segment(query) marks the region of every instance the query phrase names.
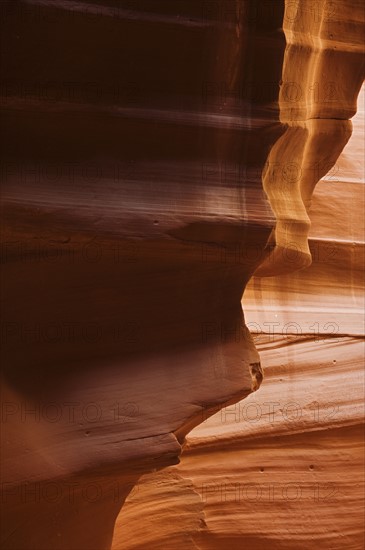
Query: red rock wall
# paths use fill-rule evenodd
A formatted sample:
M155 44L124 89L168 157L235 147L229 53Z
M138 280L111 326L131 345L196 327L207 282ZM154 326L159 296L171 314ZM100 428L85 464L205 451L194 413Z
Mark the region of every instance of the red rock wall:
M363 316L364 306L363 259L364 239L363 216L358 214L364 211L364 88L358 99L358 112L354 120L354 133L330 173L317 184L310 212L312 223L309 241L314 263L308 268L293 274L265 279L253 277L247 287L243 300L247 323L259 351L264 372L264 382L258 392L235 404L224 408L208 419L202 416L202 423L190 433L179 465L141 479L128 498L116 523L113 550L151 548L252 549L307 550L317 548L362 550L364 543L364 400L365 382L363 364L364 349Z
M361 192L355 182L360 167L350 157L340 162L355 173L334 186L328 177L312 200L315 184L330 170L351 134L351 121L363 76L361 3L236 1L210 2L153 0L69 2L61 0L3 1L2 65L4 83L1 94L3 174L2 196L3 316L2 332L3 464L3 546L8 550L105 550L114 548L243 548L307 548L309 543L331 548L358 548L361 543L358 508L361 460L359 430L360 325L362 284L362 239L352 204L360 211ZM333 481L343 497L341 522L326 501ZM265 385L256 396L248 396L260 387L262 372L258 350L266 372ZM278 403L273 420L264 408L268 399ZM268 501L254 493L274 490ZM339 473L351 463L354 477ZM114 523L128 494L128 499L114 529ZM246 285L243 304L250 336L240 303ZM295 416L294 401L303 414Z
M213 549L231 548L305 550L317 548L362 550L364 543L364 444L363 408L365 384L363 367L364 259L364 88L358 99L353 134L341 155L337 157L349 135L351 123L346 119L354 114L357 90L363 74L354 72L355 58L363 53L360 3L354 3L350 10L334 3L325 5L321 21L310 3L297 4L288 2L284 28L288 44L284 58L280 118L290 126L271 151L264 185L279 221L272 237L272 253L248 284L243 299L243 308L263 365L264 381L259 392L218 412L190 433L179 466L143 478L128 499L117 521L113 546L116 550L148 548L190 548ZM303 255L310 252L312 264L302 271L284 274L303 264ZM233 263L243 261L244 255L238 250L227 260ZM140 509L146 509L141 527ZM281 276L259 277L279 272ZM129 540L122 539L128 529ZM346 25L342 19L350 17Z

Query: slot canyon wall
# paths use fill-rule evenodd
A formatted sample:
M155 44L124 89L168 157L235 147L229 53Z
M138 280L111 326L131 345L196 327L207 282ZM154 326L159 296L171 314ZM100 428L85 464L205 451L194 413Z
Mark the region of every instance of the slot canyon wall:
M18 0L2 2L2 272L2 475L2 546L7 550L225 549L362 549L363 445L363 218L363 95L359 101L352 138L352 122L363 77L364 13L360 0L322 2L149 0L113 1Z
M310 268L289 275L264 279L254 276L246 287L243 303L247 324L254 336L254 341L260 355L265 378L260 391L233 405L225 407L210 418L202 415L201 424L189 433L180 464L157 473L144 476L129 495L116 524L113 550L152 548L251 549L310 549L314 548L363 550L364 544L364 333L363 329L364 293L364 218L358 213L364 211L364 121L365 93L364 87L359 98L352 136L330 173L317 184L310 213L312 224L308 240L314 262ZM238 254L230 256L230 261L238 261Z

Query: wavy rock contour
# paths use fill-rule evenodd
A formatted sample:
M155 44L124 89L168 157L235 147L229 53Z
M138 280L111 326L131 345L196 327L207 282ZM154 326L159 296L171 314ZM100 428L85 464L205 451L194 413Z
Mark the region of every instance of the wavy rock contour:
M357 37L360 3L351 1L351 10L336 3L340 20L349 22L338 29L344 43L355 44L345 56L339 45L334 64L344 86L342 109L308 111L307 92L286 110L286 79L293 79L294 64L305 63L313 86L322 75L321 58L326 3L320 8L321 22L313 29L305 11L288 24L284 3L230 2L219 5L195 2L138 1L117 3L111 1L67 2L60 0L26 0L4 3L2 120L4 130L3 193L3 385L3 547L14 550L94 550L110 549L116 516L141 475L177 463L186 434L218 409L231 405L258 388L262 375L258 354L244 321L240 300L251 275L279 273L308 265L307 235L309 198L317 179L313 176L294 181L288 155L303 172L307 162L316 162L330 135L334 140L324 173L346 143L361 75ZM294 249L299 259L288 266L282 252ZM343 121L319 121L318 113L341 116ZM318 54L312 53L306 34L312 35ZM288 175L289 186L285 189L277 171ZM197 494L185 480L184 488L196 500ZM353 70L344 78L349 58Z

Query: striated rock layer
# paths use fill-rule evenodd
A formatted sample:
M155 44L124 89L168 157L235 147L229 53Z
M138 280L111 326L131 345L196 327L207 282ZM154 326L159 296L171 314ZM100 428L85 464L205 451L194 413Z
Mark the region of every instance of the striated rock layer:
M283 70L294 84L292 90L338 94L318 105L320 97L293 102L291 112L281 94L281 118L289 122L288 130L271 151L271 157L281 149L302 146L301 155L291 157L292 193L296 193L306 225L291 221L296 210L287 193L289 186L287 180L263 179L273 207L276 201L284 219L289 221L286 233L276 230L272 238L272 254L247 285L243 301L246 320L261 358L265 378L259 392L231 406L225 407L209 419L202 416L202 423L190 433L179 465L141 479L130 495L116 523L113 550L165 548L217 549L228 548L306 550L314 548L363 550L364 544L364 391L364 217L364 88L358 99L353 134L340 157L336 160L343 139L348 139L348 116L353 116L356 93L344 102L343 89L353 86L354 70L349 52L360 51L362 45L355 22L360 15L352 4L351 23L341 25L340 7L332 24L337 26L337 32L322 25L331 36L326 49L320 49L323 40L285 28L288 43ZM309 249L313 265L304 270L286 275L285 271L300 265ZM305 61L299 59L308 40L317 46L312 52L307 44ZM239 263L243 257L237 250L226 262ZM262 274L274 273L277 268L281 276L261 278ZM313 184L326 172L311 198ZM343 70L352 73L343 80L337 77ZM306 133L306 146L295 138ZM301 61L307 67L299 75L297 66ZM319 70L326 71L327 79L322 82ZM311 136L315 121L319 135ZM339 63L340 57L349 60L345 67ZM337 53L338 57L329 65L327 60ZM292 65L288 61L294 54L298 57ZM310 169L317 171L318 179L310 175ZM308 246L304 239L309 230ZM344 27L351 33L344 37ZM280 237L283 245L278 255ZM312 223L309 229L307 211Z
M307 300L296 288L326 288L328 272L345 303L348 287L355 302L360 283L360 255L340 240L339 247L351 260L345 270L330 258L316 264L297 278L282 275L310 264L308 209L315 184L333 165L351 133L351 122L363 74L361 51L361 5L358 1L311 4L284 2L251 1L218 3L155 0L68 2L61 0L3 1L1 117L3 126L2 199L2 360L2 455L3 547L8 550L105 550L111 547L115 520L128 494L132 493L117 528L114 547L217 547L227 543L262 548L262 544L299 544L309 536L303 527L282 533L292 498L291 487L276 511L279 521L263 525L261 514L242 514L230 500L205 487L215 477L246 481L245 468L255 468L275 452L288 460L279 441L287 432L286 416L277 429L249 425L235 437L224 421L231 453L216 435L223 423L205 419L257 390L263 377L258 353L244 321L240 300L248 282L247 304L251 323L259 323L266 296L276 296L273 284L289 294L288 307L298 308L294 300ZM287 355L298 348L317 361L321 354L311 339L294 332L294 346L282 346L282 337L263 337L262 356L289 368ZM303 384L291 384L288 391L307 396L309 379L314 383L309 409L322 415L315 370L302 367ZM358 532L351 523L357 503L355 488L348 500L349 532L347 543L358 544ZM192 434L182 465L156 474L156 470L177 464L187 432L202 422L202 435ZM176 501L179 529L164 510L161 516L161 492ZM353 332L341 328L338 338L357 353L352 337L359 335L355 311ZM322 439L313 440L312 447L336 448L342 458L351 444L344 438L342 455L335 436L325 445ZM165 518L158 531L140 519L152 503L157 519ZM323 378L337 388L346 367L342 363ZM308 418L296 418L293 433L299 434L315 431ZM332 543L323 524L312 536ZM346 435L356 437L356 414ZM145 472L152 476L145 486L136 482ZM251 441L252 447L243 460L238 453ZM257 282L262 275L281 275L265 283ZM310 475L317 476L318 462L311 461ZM343 273L352 273L351 285L344 284ZM265 429L278 437L267 443ZM268 376L267 391L278 386ZM320 297L330 302L332 294L326 290ZM320 250L328 235L317 237ZM338 434L346 423L339 415Z
M336 341L317 342L309 337L295 338L266 336L258 345L265 373L264 385L256 395L222 410L189 434L180 465L142 478L129 496L117 521L113 548L120 550L152 548L220 549L229 547L239 550L245 545L252 550L270 549L301 550L318 547L339 550L343 547L360 550L364 543L364 457L363 402L364 386L363 363L363 342L343 337Z
M247 324L253 335L263 365L264 379L260 391L233 405L225 407L209 419L202 415L202 423L188 435L180 464L156 474L144 476L130 494L116 523L113 550L191 548L212 549L233 548L303 550L315 548L363 550L364 544L364 480L365 464L364 441L364 255L364 193L365 175L363 169L365 87L358 99L358 112L354 120L354 133L332 170L316 187L310 212L312 223L309 244L313 259L311 267L294 274L264 279L253 277L247 286L243 301Z
M2 91L3 163L3 372L3 546L10 550L102 550L110 548L115 519L125 499L141 474L177 463L185 434L201 421L202 411L236 401L258 388L262 377L257 352L245 327L240 301L245 285L266 254L264 250L275 220L262 188L261 175L270 148L284 130L279 121L278 92L285 41L281 28L283 9L256 26L215 20L194 2L150 1L120 2L106 1L76 2L31 0L3 3L2 61L4 84ZM234 245L255 247L259 255L229 269L219 259ZM246 78L252 83L253 92L246 98L223 97ZM242 338L238 343L229 330L223 343L213 326L239 327ZM275 84L258 95L264 78ZM236 165L245 172L245 187L237 176ZM207 258L209 244L215 244L216 258ZM229 92L219 90L222 82Z

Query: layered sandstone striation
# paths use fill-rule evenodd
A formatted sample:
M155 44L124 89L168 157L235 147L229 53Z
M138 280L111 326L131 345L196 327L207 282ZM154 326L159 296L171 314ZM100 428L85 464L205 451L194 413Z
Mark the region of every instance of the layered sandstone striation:
M264 249L275 220L262 188L261 175L269 150L283 131L277 101L285 39L281 31L282 9L256 28L243 21L242 27L214 19L194 2L139 1L131 2L74 2L30 0L4 3L2 116L4 142L3 225L3 400L4 404L3 489L3 546L8 549L104 550L111 546L114 522L124 500L141 474L177 463L185 434L201 421L201 413L248 395L259 386L261 375L258 354L244 323L240 301L244 287L266 253ZM247 79L259 90L264 77L275 84L263 96L229 97L230 89ZM245 248L250 242L259 254L229 269L220 260L237 244ZM229 330L223 343L214 326L237 327L242 337L238 343ZM235 169L245 172L245 188Z
M286 153L289 160L288 173L281 178L268 166L264 182L271 204L279 219L271 241L272 254L247 285L243 301L246 320L260 354L265 377L259 392L231 406L225 407L209 419L202 416L202 424L189 434L180 465L157 474L144 476L131 493L116 524L113 548L117 550L147 548L202 548L299 549L320 548L361 550L364 545L364 449L363 404L365 385L363 368L364 254L364 89L358 99L353 134L339 159L338 154L349 137L351 124L347 119L356 111L357 89L345 99L343 89L354 86L354 66L350 61L352 52L357 56L362 49L359 21L361 15L352 5L351 24L344 26L352 33L345 38L339 11L334 22L337 32L324 20L321 32L329 33L327 38L316 36L284 27L288 43L284 58L281 116L290 126L271 151L269 159L272 165ZM285 275L308 257L312 263L307 269ZM290 103L283 101L286 80L292 83L287 90L297 94ZM230 257L231 263L243 261L238 252ZM264 278L259 275L274 274L277 269L280 275ZM319 103L320 89L325 99ZM297 72L302 63L306 70ZM323 175L313 194L314 186Z
M274 244L272 253L256 271L259 276L277 275L310 265L312 256L307 242L310 225L309 212L312 194L318 181L334 167L337 158L350 137L352 125L349 119L356 113L356 100L364 75L363 54L364 26L364 14L361 2L351 2L345 7L339 2L305 2L287 2L283 22L283 28L287 44L283 61L282 79L279 96L280 119L287 127L285 132L272 148L263 173L263 185L276 217L276 224L272 239Z
M275 2L228 1L221 3L155 0L68 2L58 0L26 0L3 3L2 63L4 84L1 98L4 144L2 206L3 306L2 445L3 545L7 550L106 550L111 547L115 520L129 493L129 499L117 521L114 548L218 548L246 543L252 548L305 548L310 536L333 548L330 507L324 507L325 523L314 522L318 512L306 516L312 532L297 522L304 500L292 498L292 487L274 509L248 499L238 508L225 484L244 484L264 479L280 486L283 478L314 485L314 498L322 498L323 487L352 456L355 472L360 472L356 369L359 365L359 316L362 238L346 232L353 217L340 216L332 223L337 205L351 204L356 182L349 180L332 188L328 179L310 206L315 183L330 170L351 134L351 123L362 78L361 37L361 5L359 1L310 4ZM258 348L266 370L266 384L257 395L279 401L280 421L225 421L249 404L264 405L249 395L260 387L262 372ZM343 531L349 548L358 548L358 473L340 488L347 496ZM277 314L281 323L299 323L300 330L264 330ZM317 342L318 335L329 332L328 323L341 323L333 341ZM342 407L328 431L331 409L340 394ZM298 419L287 405L289 397L307 412ZM296 474L307 465L307 449L315 451L305 480ZM314 337L304 325L303 313L310 311L308 323L320 323ZM350 363L350 399L340 391ZM286 275L309 264L312 251L313 266L297 275ZM336 253L322 256L330 242ZM246 327L240 300L247 285L244 302ZM337 458L324 470L334 448ZM184 444L186 449L181 464L176 466ZM308 245L311 212L314 227ZM337 253L346 257L346 264L339 264ZM276 517L268 523L264 510ZM186 434L200 424L187 441Z
M265 378L260 391L235 404L223 408L210 418L202 415L202 423L190 433L179 465L142 478L130 494L116 523L113 550L192 548L211 549L234 548L297 550L317 548L362 550L364 543L364 402L365 382L363 365L364 349L364 198L364 123L365 91L364 87L358 99L358 111L353 120L355 131L331 171L317 184L310 211L312 227L308 238L313 262L309 268L292 274L266 278L253 277L246 288L243 303L247 323L261 358Z

